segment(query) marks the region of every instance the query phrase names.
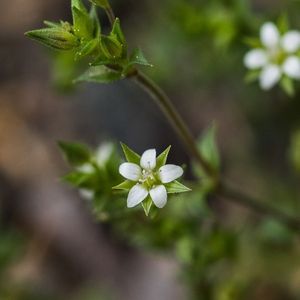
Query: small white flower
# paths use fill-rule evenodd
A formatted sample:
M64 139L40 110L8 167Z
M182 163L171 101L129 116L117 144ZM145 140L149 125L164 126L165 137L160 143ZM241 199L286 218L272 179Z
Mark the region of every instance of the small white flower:
M130 189L127 200L127 207L131 208L139 204L150 195L153 202L159 209L165 206L167 202L167 191L165 184L172 182L183 175L183 169L179 166L169 164L157 167L156 149L151 149L144 152L140 160L140 165L128 162L126 162L120 165L119 170L120 173L124 178L137 183Z
M279 31L275 24L268 22L263 24L260 30L260 39L262 46L261 48L255 48L247 53L244 58L244 63L246 67L252 70L260 70L259 80L261 88L265 90L268 90L275 86L281 79L283 75L290 77L292 79L296 79L300 80L300 59L298 53L300 49L300 31L292 30L287 32L283 35L280 35Z
M112 154L113 150L113 144L109 142L105 142L107 143L100 144L100 145L95 152L94 157L95 164L100 168L104 168L106 165ZM92 174L95 172L95 168L92 163L86 163L76 168L78 169L77 170L83 173L88 174ZM93 191L86 189L80 189L79 192L82 198L86 199L87 200L92 200L94 196L94 191Z

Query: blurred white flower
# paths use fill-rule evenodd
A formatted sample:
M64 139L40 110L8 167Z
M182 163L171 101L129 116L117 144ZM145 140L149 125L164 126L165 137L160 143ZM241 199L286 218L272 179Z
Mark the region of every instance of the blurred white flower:
M164 165L157 168L156 149L151 149L144 152L140 160L140 165L128 162L126 162L120 165L119 170L120 174L125 178L136 183L129 191L127 202L127 207L131 208L139 204L150 195L153 202L158 208L163 208L167 202L167 191L165 184L172 182L183 175L183 170L180 166L169 164Z
M94 163L100 168L105 168L106 165L112 154L114 148L113 144L109 142L105 142L105 143L100 144L94 154ZM85 163L77 168L77 170L83 173L87 174L91 174L95 172L95 168L93 164L91 163ZM86 199L87 200L92 200L94 196L94 191L93 191L86 189L80 189L79 192L82 198Z
M293 30L287 32L283 35L280 35L279 31L275 24L268 22L263 24L260 30L260 40L262 45L261 48L255 48L247 53L244 58L244 63L246 67L252 70L260 70L259 80L261 88L265 90L268 90L278 83L282 77L284 75L292 79L300 80L300 60L299 56L300 44L300 31Z

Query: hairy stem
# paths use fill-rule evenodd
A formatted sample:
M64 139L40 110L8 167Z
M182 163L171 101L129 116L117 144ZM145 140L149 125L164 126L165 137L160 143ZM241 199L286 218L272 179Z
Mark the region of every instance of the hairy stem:
M257 200L234 189L220 180L218 182L218 176L215 172L201 155L197 148L194 138L188 127L179 114L167 95L165 93L159 86L148 77L140 71L137 71L132 75L135 80L154 100L163 112L178 134L189 153L199 164L210 178L214 179L216 183L216 194L223 197L227 200L246 207L260 214L269 216L284 224L291 229L299 231L300 229L300 219L288 215L273 207L267 205L261 201Z

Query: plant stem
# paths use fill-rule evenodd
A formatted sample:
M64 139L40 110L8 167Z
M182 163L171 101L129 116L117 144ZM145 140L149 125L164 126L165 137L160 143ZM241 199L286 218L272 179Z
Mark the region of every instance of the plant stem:
M262 202L242 193L242 192L236 190L223 183L221 183L217 191L217 194L224 197L228 200L246 207L260 214L266 215L271 217L284 224L288 227L293 230L300 231L300 218L292 217L276 208L269 206Z
M260 201L233 189L223 182L218 180L218 175L206 161L198 150L193 136L188 127L179 114L169 98L161 88L147 76L140 71L136 70L131 75L135 80L155 101L172 125L178 134L189 153L192 155L210 178L215 180L216 186L215 194L219 196L223 196L225 199L246 207L260 214L269 216L284 224L291 229L299 231L300 229L300 219L292 217L277 209L269 206Z
M113 26L114 23L116 18L111 6L109 5L105 10L106 13L109 20L111 26Z
M181 117L164 91L154 82L148 77L140 71L136 71L135 75L134 77L136 81L145 91L149 93L164 113L167 118L180 137L187 150L190 154L199 164L210 177L215 178L216 176L215 172L202 156L198 150L194 137Z

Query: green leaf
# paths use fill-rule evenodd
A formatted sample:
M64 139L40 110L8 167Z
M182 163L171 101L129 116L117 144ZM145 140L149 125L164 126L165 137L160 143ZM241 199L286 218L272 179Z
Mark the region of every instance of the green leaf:
M142 202L142 206L144 210L146 216L148 217L152 206L153 201L152 200L150 196L149 196Z
M127 180L118 185L113 187L112 189L115 190L123 190L128 191L137 183L132 181Z
M74 7L83 12L83 13L87 13L87 11L83 3L82 4L82 0L72 0L71 3L71 7L73 10L73 6ZM73 11L72 12L73 14Z
M62 178L62 179L70 184L75 187L82 188L87 188L92 189L94 185L95 179L94 181L95 177L94 174L90 173L92 174L84 173L79 171L75 171L73 172L72 172L63 177Z
M100 41L97 39L93 39L88 42L83 44L77 51L75 55L75 59L78 60L83 58L93 53L97 47Z
M45 25L51 28L54 28L62 26L61 25L61 23L59 23L48 21L47 20L43 22Z
M133 64L137 64L146 66L153 67L153 65L149 63L147 59L145 57L141 49L140 48L136 48L133 52L131 56L130 57L130 63Z
M156 167L159 168L164 165L166 164L169 152L171 148L171 146L170 146L160 154L157 158L156 163Z
M141 159L140 155L139 155L132 150L125 144L121 142L121 146L127 161L133 163L138 164L139 166L140 162L140 158Z
M260 74L261 71L259 70L253 70L249 71L245 77L245 82L247 83L251 83L259 78Z
M259 38L247 37L248 38L244 38L244 43L252 48L262 48L262 44Z
M280 85L284 91L285 91L287 95L291 97L294 96L295 92L294 84L292 79L286 76L283 76L280 82Z
M93 4L92 6L89 14L93 24L93 37L98 38L100 38L101 32L101 26L97 12L96 8Z
M175 193L182 193L191 191L192 190L181 183L177 181L173 181L173 182L166 184L165 185L166 188L168 193L170 194Z
M122 56L125 57L127 56L127 45L125 37L123 31L122 31L119 18L116 18L114 22L112 30L110 34L110 36L113 36L117 38L118 42L122 45L122 49L123 51Z
M219 170L220 164L220 160L219 153L216 141L216 127L214 124L206 130L203 134L198 143L198 147L200 152L202 156L210 165L214 170Z
M283 13L279 18L277 22L277 25L280 33L282 34L286 33L289 29L289 22L287 13Z
M86 10L82 10L77 8L78 7L73 6L72 8L73 20L73 26L75 35L81 38L89 39L93 38L93 22Z
M108 0L90 0L91 4L92 2L93 4L105 9L109 8L110 5L109 4Z
M104 66L96 66L94 67L90 67L87 71L77 78L74 82L81 82L85 81L90 82L105 83L109 83L122 79L123 77L122 73L120 72L115 71Z
M66 159L72 166L78 166L82 165L90 160L91 156L91 154L88 148L84 145L77 143L73 143L60 141L58 144L60 148L63 152Z
M123 44L121 44L118 40L116 36L110 35L111 36L106 36L102 35L101 42L101 50L102 50L104 55L108 58L113 59L121 58L122 57L123 49Z
M60 27L50 27L52 28L48 28L33 30L25 33L25 35L32 39L37 41L50 48L58 50L70 50L78 46L79 42L76 36L75 36L71 33Z

